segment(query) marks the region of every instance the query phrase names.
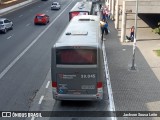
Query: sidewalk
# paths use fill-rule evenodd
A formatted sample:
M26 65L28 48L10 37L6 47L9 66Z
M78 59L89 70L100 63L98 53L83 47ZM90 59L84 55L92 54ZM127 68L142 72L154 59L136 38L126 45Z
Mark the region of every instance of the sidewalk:
M121 43L120 40L120 31L116 30L114 26L114 22L110 20L109 23L108 21L110 27L111 33L106 36L106 42L105 40L107 58L108 60L109 69L114 101L116 111L160 111L160 60L157 56L152 53L152 49L160 48L160 40L153 40L149 39L141 41L137 41L137 46L135 59L136 67L136 71L131 71L130 68L132 61L133 46L132 44L134 43ZM122 118L123 117L117 119L120 120L160 120L160 118L142 117L137 118L137 117L128 117ZM144 35L143 31L139 31L139 37L143 36ZM153 36L150 37L153 38Z
M1 0L3 1L1 5L0 3L0 10L14 5L21 3L25 1L28 1L26 0L9 0L11 1L5 0Z
M17 9L29 4L35 2L39 0L12 0L7 2L2 2L2 4L0 4L0 15L2 15L9 12ZM2 0L4 1L6 0Z

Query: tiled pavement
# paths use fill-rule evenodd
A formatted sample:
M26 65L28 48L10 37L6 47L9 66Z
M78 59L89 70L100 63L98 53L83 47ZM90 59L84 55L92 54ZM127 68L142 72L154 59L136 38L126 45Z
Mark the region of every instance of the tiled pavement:
M110 75L113 94L113 95L115 106L116 111L160 111L160 57L157 57L152 50L155 49L159 48L160 50L160 36L158 36L151 32L151 28L145 36L144 35L143 30L139 30L138 35L139 41L137 41L136 56L135 55L136 71L130 70L130 68L132 61L133 47L132 43L121 43L120 40L120 30L116 30L114 27L114 22L110 20L109 19L109 24L111 32L111 33L106 36L105 47L106 45L106 51L108 62ZM160 116L159 118L154 117L138 117L140 118L132 117L128 117L124 118L118 118L118 120L160 120ZM132 23L127 22L130 24ZM144 38L147 37L148 39Z

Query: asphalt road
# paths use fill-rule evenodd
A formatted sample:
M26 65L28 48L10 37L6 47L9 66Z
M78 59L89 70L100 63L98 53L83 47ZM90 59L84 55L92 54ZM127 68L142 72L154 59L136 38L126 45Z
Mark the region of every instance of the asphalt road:
M76 2L71 0L65 1L67 0L60 0L62 7L59 11L51 11L50 6L52 1L39 1L33 4L3 16L8 18L12 20L14 24L14 27L12 31L7 32L7 34L0 34L0 78L1 76L0 83L0 111L28 111L31 103L36 93L40 88L45 79L46 76L50 68L51 59L50 54L51 56L51 48L69 21L68 18L68 12L73 6ZM44 25L36 26L33 24L33 20L36 13L47 13L50 17L50 24L43 26Z
M104 99L102 101L92 102L67 102L55 101L52 97L51 77L50 73L51 55L51 48L69 22L69 14L70 9L74 6L77 1L75 0L60 0L62 7L60 10L54 11L50 10L50 6L53 1L47 0L49 1L37 1L37 2L13 12L10 13L4 16L2 16L12 20L14 24L14 30L9 31L5 34L0 34L0 95L0 111L63 111L94 111L109 111L109 102L107 90L107 87L105 87ZM70 117L63 117L58 117L38 118L9 118L0 118L0 120L48 120L65 120L97 120L97 118L100 120L108 120L111 118L101 117L103 118L94 117L90 117L85 118L80 116L78 118ZM39 25L35 26L33 22L34 16L38 13L47 13L50 17L50 23L46 25ZM40 103L40 99L44 94L44 98ZM48 85L48 88L45 87Z

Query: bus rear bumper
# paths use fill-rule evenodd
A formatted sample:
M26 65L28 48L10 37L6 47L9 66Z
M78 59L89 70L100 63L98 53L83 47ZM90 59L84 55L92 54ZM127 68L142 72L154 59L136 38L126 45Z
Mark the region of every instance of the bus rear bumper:
M79 101L77 100L82 101L80 100L85 101L98 101L103 99L103 94L92 94L88 95L84 94L77 94L79 95L73 94L61 94L53 93L53 98L57 100L75 100Z

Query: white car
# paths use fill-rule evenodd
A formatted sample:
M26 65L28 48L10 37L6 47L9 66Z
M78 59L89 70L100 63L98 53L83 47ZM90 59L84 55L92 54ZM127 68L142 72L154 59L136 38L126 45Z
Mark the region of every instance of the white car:
M6 18L0 18L0 31L4 33L5 33L9 30L12 30L13 29L13 25L12 21L11 21Z
M53 2L51 6L51 10L59 10L61 6L60 5L58 2Z

